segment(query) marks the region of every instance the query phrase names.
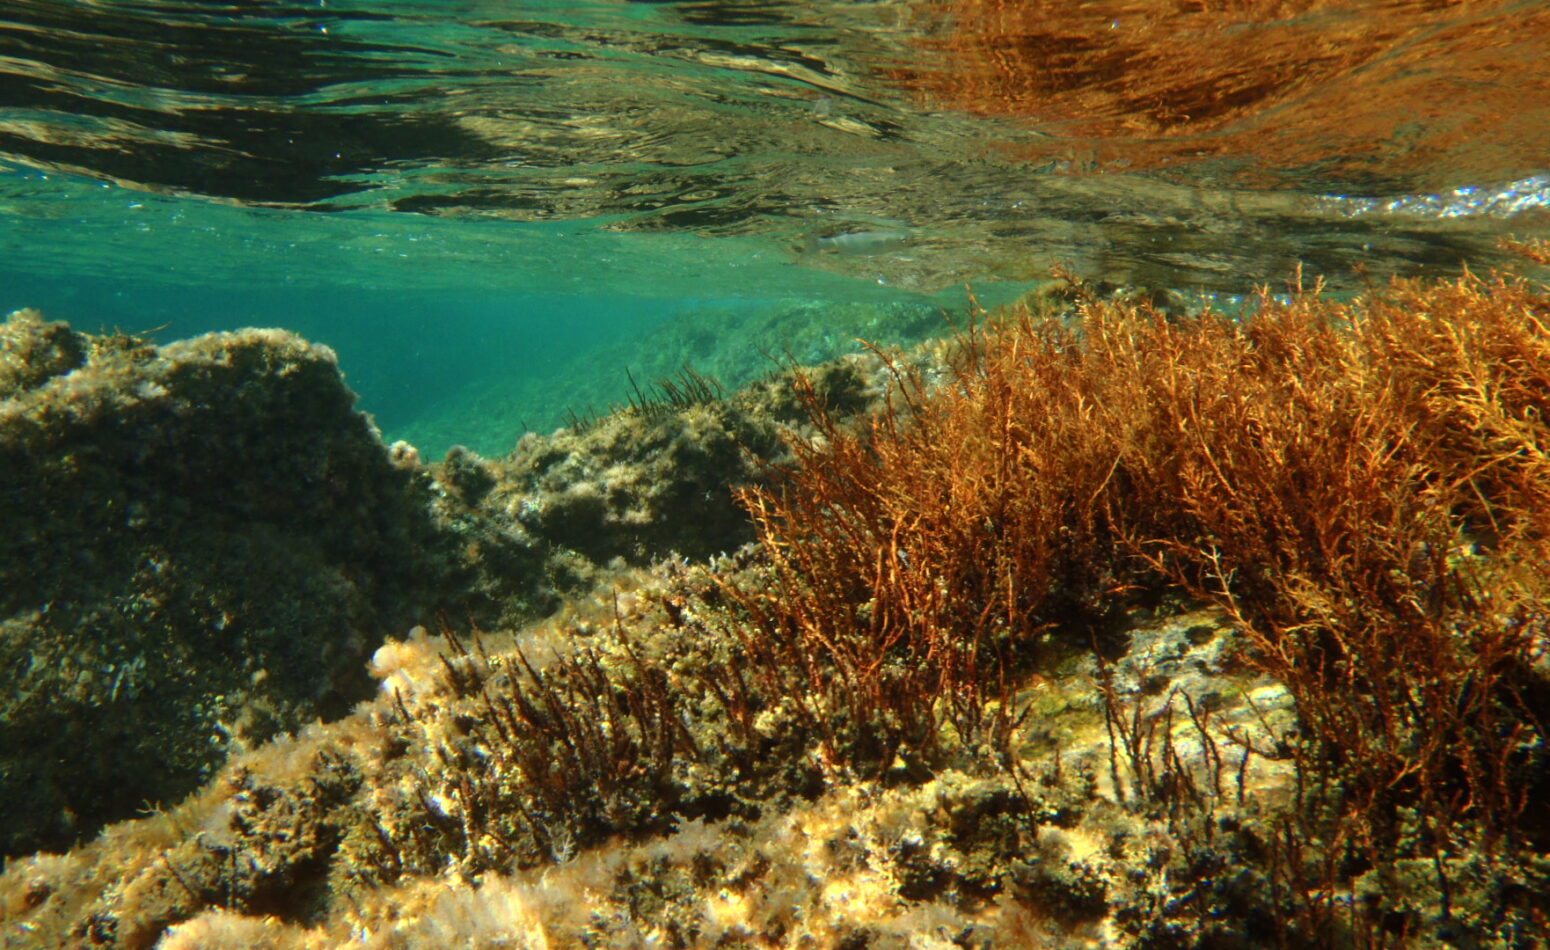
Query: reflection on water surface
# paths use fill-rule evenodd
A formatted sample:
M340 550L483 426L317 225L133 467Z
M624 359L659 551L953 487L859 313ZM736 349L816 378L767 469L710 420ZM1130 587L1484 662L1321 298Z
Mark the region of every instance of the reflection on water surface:
M1064 162L1073 168L1166 169L1178 181L1208 176L1237 185L1391 195L1506 182L1545 172L1550 128L1550 79L1543 70L1544 49L1550 41L1550 8L1541 3L1319 0L1214 2L1122 0L1034 5L1010 0L918 0L926 62L897 70L895 76L933 106L1019 119L1030 134L1003 147L1029 160Z
M121 188L303 215L346 214L344 228L367 238L400 217L562 224L587 231L753 240L707 258L746 254L926 292L968 281L1036 279L1058 262L1118 280L1232 291L1287 275L1300 262L1339 281L1358 263L1374 274L1488 261L1500 234L1544 232L1550 101L1537 53L1550 39L1550 8L1529 3L1135 2L1031 4L1006 0L898 0L875 3L292 0L216 5L179 0L10 0L0 16L0 154L19 174L0 176L0 199L41 259L69 253L78 234L60 232L19 181L30 170L100 179L118 187L71 204L110 258L126 213ZM542 241L490 241L451 230L432 241L455 261L479 261L505 275L557 276ZM287 244L275 219L253 219L252 242ZM839 253L851 234L894 234L859 253ZM624 274L614 292L649 283L650 271Z

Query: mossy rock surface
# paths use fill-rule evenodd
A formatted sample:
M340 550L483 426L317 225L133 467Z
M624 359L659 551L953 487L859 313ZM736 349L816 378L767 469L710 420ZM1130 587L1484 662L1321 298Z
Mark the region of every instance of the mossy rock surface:
M56 848L153 803L178 799L207 777L233 744L251 744L314 719L340 716L370 691L363 661L383 636L417 622L451 581L471 574L460 541L434 509L434 488L426 473L392 455L343 383L333 352L277 329L219 333L157 347L127 336L91 337L24 310L0 326L0 518L8 538L0 553L0 851L13 854L40 847Z
M88 335L22 310L0 325L0 517L8 538L0 563L0 854L61 848L151 804L174 801L205 780L229 753L319 718L334 719L370 693L364 661L382 640L420 623L491 629L541 617L620 558L640 565L672 553L700 556L735 547L753 537L746 515L733 500L733 487L760 479L768 462L784 453L781 432L804 416L786 385L771 381L724 401L623 410L583 429L530 438L511 458L490 461L457 449L443 463L423 467L411 445L387 446L345 385L332 351L279 329L217 333L158 346L128 335ZM814 387L828 400L852 412L873 397L875 360L851 360L815 372Z

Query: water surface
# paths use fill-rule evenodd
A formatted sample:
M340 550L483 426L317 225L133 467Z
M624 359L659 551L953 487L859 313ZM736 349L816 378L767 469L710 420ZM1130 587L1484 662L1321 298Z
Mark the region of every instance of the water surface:
M87 328L105 325L177 335L246 324L283 325L330 344L389 436L408 435L434 453L456 440L503 452L524 428L557 425L570 401L624 398L623 368L664 374L691 357L747 376L782 338L813 358L854 346L853 335L901 339L927 330L921 314L962 306L966 282L990 298L1009 297L1060 267L1121 282L1230 294L1287 279L1299 265L1345 288L1388 273L1446 273L1497 263L1497 238L1550 231L1550 92L1540 64L1550 33L1550 6L1540 3L1027 3L980 0L803 3L448 0L196 3L185 0L7 0L0 20L0 309L31 305ZM666 346L694 338L694 353Z

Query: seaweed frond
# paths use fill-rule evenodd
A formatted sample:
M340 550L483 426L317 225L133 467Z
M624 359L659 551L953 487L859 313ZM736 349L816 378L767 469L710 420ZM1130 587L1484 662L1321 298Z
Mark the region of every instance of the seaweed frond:
M1306 793L1281 853L1280 878L1301 900L1301 932L1325 932L1343 867L1383 867L1400 853L1434 864L1440 893L1448 893L1447 858L1469 848L1496 855L1518 846L1522 813L1547 790L1543 659L1550 633L1550 297L1523 280L1469 276L1450 282L1397 282L1346 304L1312 293L1259 298L1250 317L1208 312L1181 320L1144 305L1085 301L1076 326L1023 313L964 335L945 383L899 374L888 406L861 429L840 426L809 396L815 439L794 440L784 486L743 493L774 571L774 589L738 593L753 622L745 647L772 690L797 695L828 756L857 762L932 761L942 729L994 738L1010 674L1034 661L1051 630L1086 635L1069 618L1122 602L1131 591L1173 586L1218 604L1236 618L1250 646L1243 659L1284 684L1295 700L1302 730L1295 747Z

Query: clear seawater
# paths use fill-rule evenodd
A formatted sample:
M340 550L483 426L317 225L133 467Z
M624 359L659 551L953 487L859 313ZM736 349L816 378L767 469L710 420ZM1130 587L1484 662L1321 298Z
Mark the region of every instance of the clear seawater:
M627 370L647 382L689 363L734 385L780 358L821 359L871 339L887 342L944 330L971 290L987 303L1011 299L1059 269L1121 283L1229 296L1290 279L1298 269L1345 289L1391 274L1449 274L1501 264L1498 239L1550 233L1550 88L1541 53L1550 43L1550 3L1256 2L1193 5L1125 0L1039 4L1016 0L726 0L3 0L0 4L0 313L29 305L84 329L115 327L165 340L214 329L280 325L335 348L350 383L389 439L406 438L434 456L456 442L499 455L522 434L628 397Z

